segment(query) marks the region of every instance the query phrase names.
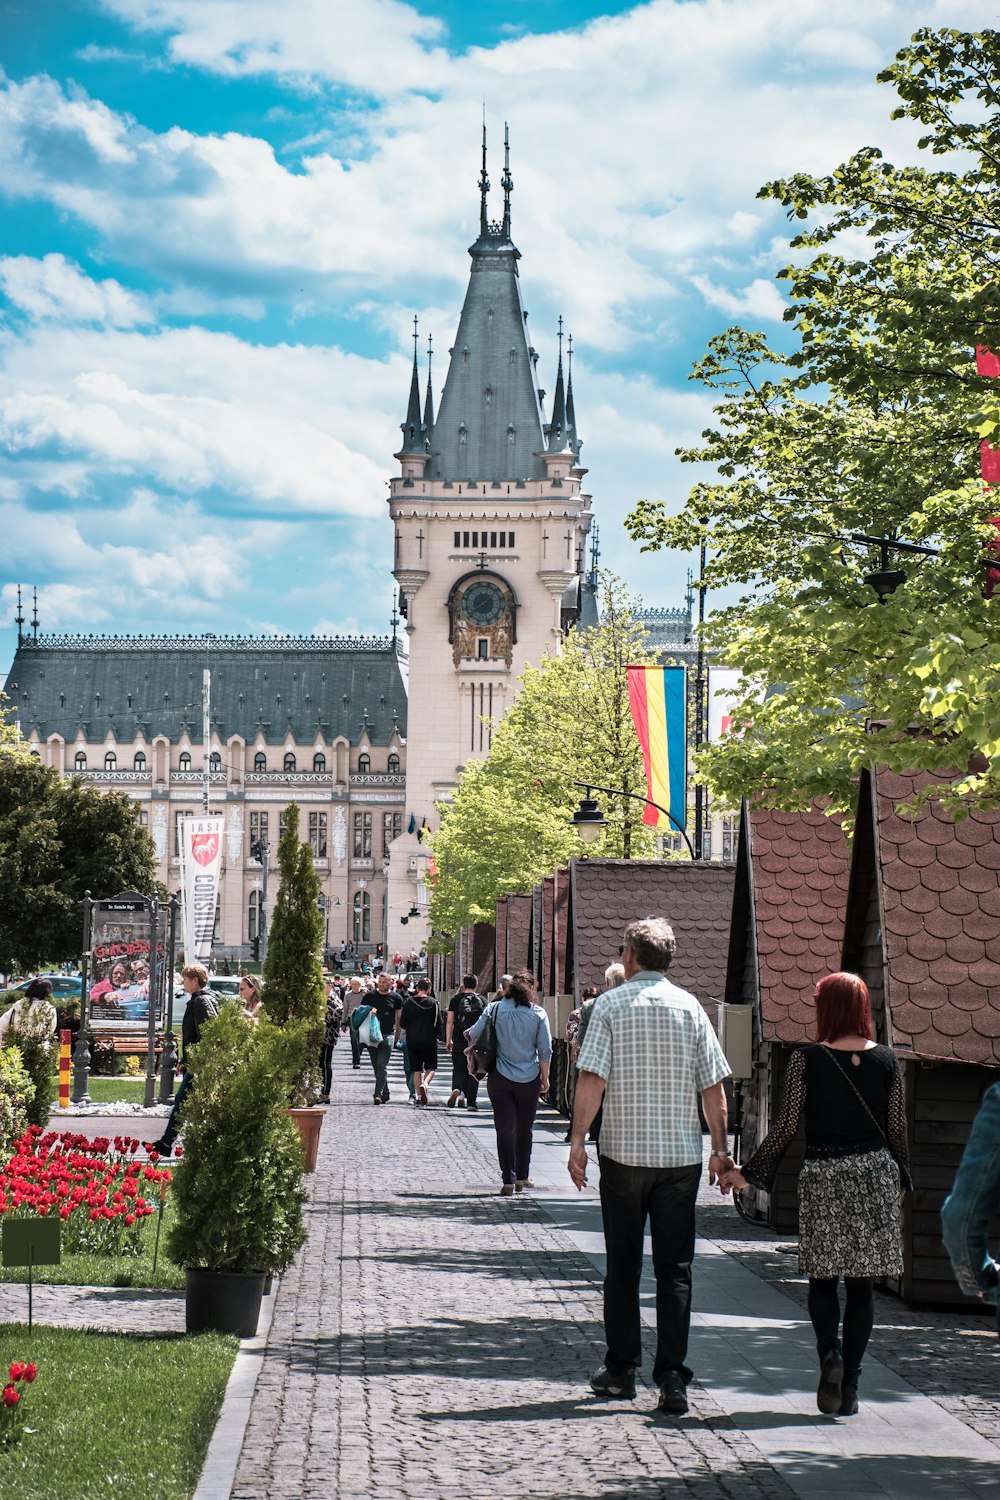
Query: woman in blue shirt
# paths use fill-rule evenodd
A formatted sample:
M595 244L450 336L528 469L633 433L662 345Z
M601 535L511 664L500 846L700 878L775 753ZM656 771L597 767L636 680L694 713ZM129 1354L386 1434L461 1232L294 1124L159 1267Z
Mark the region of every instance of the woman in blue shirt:
M529 1177L533 1125L540 1093L548 1090L552 1042L548 1020L527 974L517 974L508 983L505 996L491 1004L468 1034L476 1042L486 1026L488 1015L493 1017L497 1048L496 1066L488 1075L487 1090L493 1106L498 1156L502 1179L501 1196L511 1196L531 1185Z

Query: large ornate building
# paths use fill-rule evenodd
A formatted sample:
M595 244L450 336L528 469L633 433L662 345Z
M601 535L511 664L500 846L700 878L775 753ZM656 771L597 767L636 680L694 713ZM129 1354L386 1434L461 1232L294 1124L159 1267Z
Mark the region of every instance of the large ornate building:
M505 163L502 219L490 221L484 145L478 237L470 249L471 274L436 418L429 370L422 402L416 352L397 475L390 480L393 558L407 638L318 638L49 636L23 630L5 688L23 735L41 758L61 771L129 791L154 840L164 885L178 887L176 819L200 810L204 756L209 756L211 808L225 813L225 867L217 925L218 951L245 956L259 931L265 873L250 849L264 839L273 868L284 807L295 799L322 878L329 948L346 941L409 951L423 942L427 850L419 835L438 823L438 804L450 797L464 762L488 753L493 725L512 702L523 666L557 647L563 629L596 618L594 590L584 568L591 520L574 409L571 344L559 354L550 418L546 420L511 232L511 175ZM211 672L211 735L203 744L201 688L203 668Z

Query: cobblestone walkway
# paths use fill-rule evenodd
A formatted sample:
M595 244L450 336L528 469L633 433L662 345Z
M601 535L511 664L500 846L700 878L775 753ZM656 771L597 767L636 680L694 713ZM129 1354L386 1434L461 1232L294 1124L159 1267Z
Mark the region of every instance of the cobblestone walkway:
M599 1274L588 1257L573 1249L531 1196L501 1200L491 1136L461 1111L409 1109L403 1088L387 1108L373 1109L368 1072L355 1073L341 1054L313 1189L307 1250L282 1284L233 1492L237 1500L294 1500L321 1495L354 1500L380 1495L408 1500L457 1500L498 1494L564 1500L651 1500L655 1497L785 1497L794 1493L701 1388L693 1388L692 1415L682 1421L651 1415L654 1393L644 1389L635 1405L595 1401L585 1383L603 1354Z

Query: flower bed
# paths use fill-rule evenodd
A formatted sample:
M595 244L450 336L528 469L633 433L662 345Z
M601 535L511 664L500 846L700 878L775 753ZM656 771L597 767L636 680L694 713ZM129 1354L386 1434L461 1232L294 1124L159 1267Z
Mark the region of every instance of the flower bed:
M169 1168L160 1165L156 1152L141 1161L135 1158L144 1143L131 1137L93 1138L69 1132L58 1134L31 1125L14 1144L12 1157L0 1172L0 1216L27 1217L57 1215L63 1224L62 1243L64 1252L137 1257L146 1251L145 1223L163 1202L172 1177Z

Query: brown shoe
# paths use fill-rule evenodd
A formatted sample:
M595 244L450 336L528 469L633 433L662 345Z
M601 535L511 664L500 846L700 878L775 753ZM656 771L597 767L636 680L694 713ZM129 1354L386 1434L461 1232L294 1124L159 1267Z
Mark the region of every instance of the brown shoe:
M500 1196L513 1196L515 1192L515 1184L506 1183L502 1185L500 1192Z
M446 1107L450 1108L454 1108L461 1096L459 1090L453 1090L446 1101Z

